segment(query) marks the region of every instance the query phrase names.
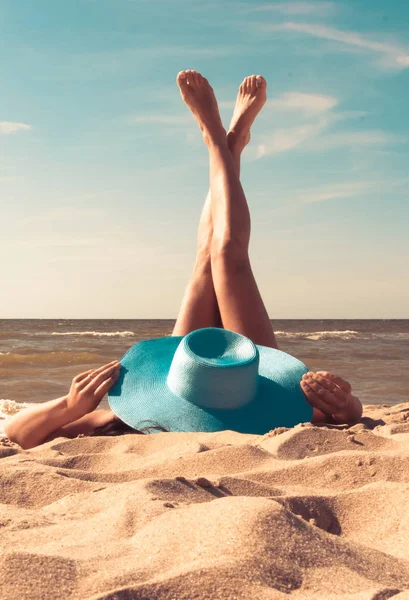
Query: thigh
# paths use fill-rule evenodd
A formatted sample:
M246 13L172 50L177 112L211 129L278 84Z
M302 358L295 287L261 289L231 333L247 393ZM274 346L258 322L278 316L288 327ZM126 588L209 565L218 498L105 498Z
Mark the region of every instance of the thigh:
M232 262L221 255L212 263L214 284L223 327L241 334L251 339L254 343L268 347L277 348L277 344L273 328L252 271L249 259L238 262Z

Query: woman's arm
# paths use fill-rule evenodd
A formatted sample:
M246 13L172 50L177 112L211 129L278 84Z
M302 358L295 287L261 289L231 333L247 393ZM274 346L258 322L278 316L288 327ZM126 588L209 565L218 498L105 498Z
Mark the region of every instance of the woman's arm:
M40 405L24 409L6 421L4 429L7 436L10 440L17 443L24 449L29 449L42 443L50 434L78 418L67 406L67 395L60 398L46 402Z
M76 421L80 421L82 426L83 417L95 410L104 396L117 380L121 364L115 361L96 370L92 370L82 373L74 378L68 395L36 406L24 409L9 419L5 425L5 433L10 440L17 443L25 450L36 446L51 438L53 433ZM89 424L85 423L85 427L92 426L91 420Z

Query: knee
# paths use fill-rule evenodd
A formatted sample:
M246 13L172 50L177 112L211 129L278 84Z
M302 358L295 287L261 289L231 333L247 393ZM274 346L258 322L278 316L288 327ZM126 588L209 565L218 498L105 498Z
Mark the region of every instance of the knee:
M198 252L195 263L194 268L194 275L201 277L211 277L211 253L210 248L206 249L201 252Z
M242 242L240 239L232 239L228 238L221 241L214 239L211 248L211 264L217 266L227 268L230 270L241 271L248 269L250 264L248 253L247 244Z
M202 261L210 260L212 241L213 239L212 230L209 230L205 232L202 231L198 236L197 245L197 255L200 259Z

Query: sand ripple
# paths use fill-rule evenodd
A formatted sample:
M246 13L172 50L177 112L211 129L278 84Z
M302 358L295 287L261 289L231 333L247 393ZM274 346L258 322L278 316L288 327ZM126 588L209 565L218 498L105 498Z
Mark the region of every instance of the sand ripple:
M364 420L354 428L304 425L290 429L280 428L263 436L239 434L231 431L214 433L162 433L149 436L132 435L110 438L57 439L27 452L4 439L0 446L0 599L122 600L173 599L282 599L292 596L297 599L409 600L409 403L391 407L366 407Z

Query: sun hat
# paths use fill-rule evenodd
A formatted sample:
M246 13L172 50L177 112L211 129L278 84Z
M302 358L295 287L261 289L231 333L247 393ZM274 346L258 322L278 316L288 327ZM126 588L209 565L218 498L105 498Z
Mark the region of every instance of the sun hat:
M154 339L137 343L121 358L121 369L119 379L109 393L108 400L111 410L124 422L135 429L139 429L152 421L161 425L169 431L207 431L234 430L242 433L263 434L278 426L292 427L301 422L311 421L313 412L300 387L301 376L309 370L304 364L289 354L275 349L254 344L249 338L228 330L216 328L205 328L194 331L183 337L177 336Z

